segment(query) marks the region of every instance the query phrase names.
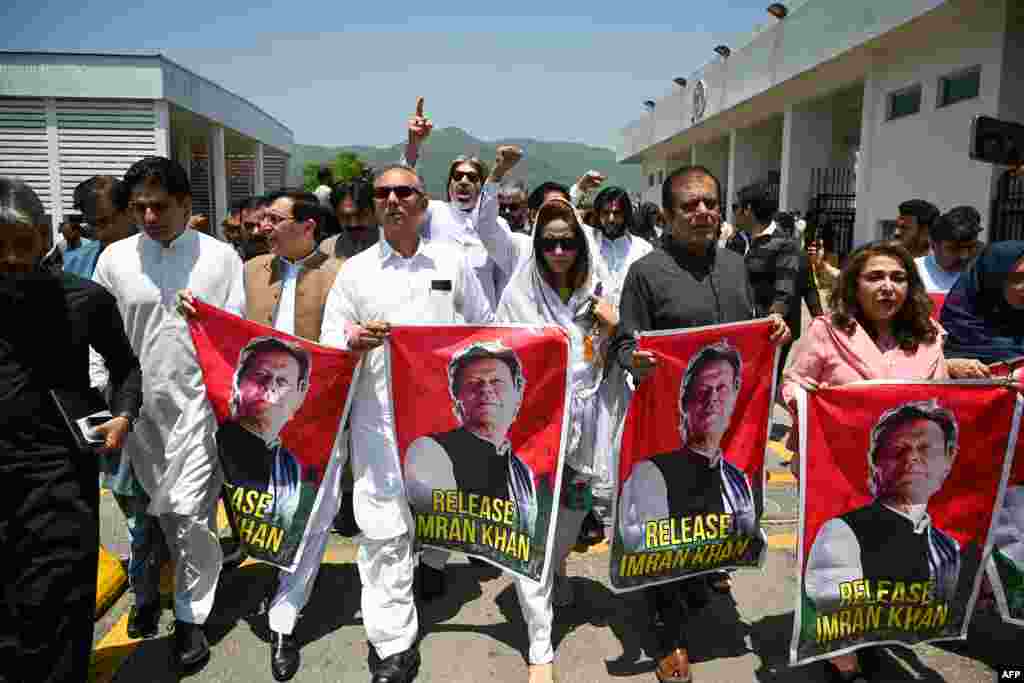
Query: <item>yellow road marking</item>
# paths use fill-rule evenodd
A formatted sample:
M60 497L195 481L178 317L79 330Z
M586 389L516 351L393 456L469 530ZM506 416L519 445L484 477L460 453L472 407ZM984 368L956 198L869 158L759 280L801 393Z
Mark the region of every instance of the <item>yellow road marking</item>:
M792 550L796 548L797 536L795 533L781 533L768 536L768 544L771 549L787 549Z
M773 486L780 486L794 484L798 481L797 480L790 471L770 471L768 474L768 485Z

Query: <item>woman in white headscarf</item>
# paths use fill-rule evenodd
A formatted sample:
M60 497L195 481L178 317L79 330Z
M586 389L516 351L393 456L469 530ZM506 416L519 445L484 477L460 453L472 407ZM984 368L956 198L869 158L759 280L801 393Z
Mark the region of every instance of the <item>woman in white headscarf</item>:
M570 337L571 405L563 483L552 557L553 569L545 583L539 584L522 579L516 581L517 592L529 635L529 682L536 683L553 681L553 650L551 642L554 603L563 606L572 603L572 591L565 577L564 562L586 515L589 485L594 473L594 442L599 403L606 400L603 390L604 354L618 321L614 307L600 297L608 277L572 206L562 199L550 199L538 210L531 257L515 273L504 291L496 311L496 321L505 323L559 325Z

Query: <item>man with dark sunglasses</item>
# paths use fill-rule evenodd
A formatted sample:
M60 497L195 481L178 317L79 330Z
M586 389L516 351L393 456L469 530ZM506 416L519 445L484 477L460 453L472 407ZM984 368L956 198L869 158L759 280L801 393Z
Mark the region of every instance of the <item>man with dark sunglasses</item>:
M474 157L461 156L453 160L449 168L446 190L446 201L433 200L429 202L426 219L422 226L422 235L429 240L454 242L463 249L493 309L497 305L504 287L514 270L499 267L482 241L481 233L500 225L501 230L510 231L508 224L498 216L497 182L490 183L487 165ZM419 157L419 148L431 132L433 125L423 112L423 97L417 99L416 113L409 119L407 147L401 163L414 167Z
M449 324L461 321L482 325L494 320L489 302L469 267L464 250L443 240L425 240L421 224L426 220L429 202L416 171L396 164L379 172L374 182L374 202L382 240L345 262L327 297L320 343L366 353L352 399L350 416L352 468L354 479L354 510L362 531L357 558L362 584L363 620L371 646L372 683L407 683L414 678L421 662L417 648L418 618L413 593L414 560L413 541L415 529L402 480L387 382L384 344L392 324Z

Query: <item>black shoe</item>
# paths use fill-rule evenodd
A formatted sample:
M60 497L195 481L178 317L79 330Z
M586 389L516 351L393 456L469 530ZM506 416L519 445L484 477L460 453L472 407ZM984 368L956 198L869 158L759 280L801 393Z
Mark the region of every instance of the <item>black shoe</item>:
M417 647L412 648L380 660L373 672L371 683L411 683L417 675L420 664L420 657Z
M210 654L210 648L204 633L202 625L175 620L174 631L174 640L173 659L179 670L189 670L206 660Z
M161 612L161 606L159 600L155 604L141 606L133 605L130 610L127 625L127 634L129 638L136 639L153 637L157 634Z
M280 633L271 630L271 640L270 645L271 651L270 664L272 675L276 681L287 681L294 677L300 665L300 652L298 643L293 635Z
M444 570L439 570L422 563L419 565L419 597L423 600L428 602L441 597L446 593L446 576Z

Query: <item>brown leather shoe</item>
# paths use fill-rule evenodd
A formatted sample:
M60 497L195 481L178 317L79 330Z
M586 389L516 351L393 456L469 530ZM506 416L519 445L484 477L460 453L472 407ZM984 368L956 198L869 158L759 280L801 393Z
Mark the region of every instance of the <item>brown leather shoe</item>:
M689 660L687 650L678 648L659 660L656 672L658 680L664 683L692 683L693 679L690 670Z

